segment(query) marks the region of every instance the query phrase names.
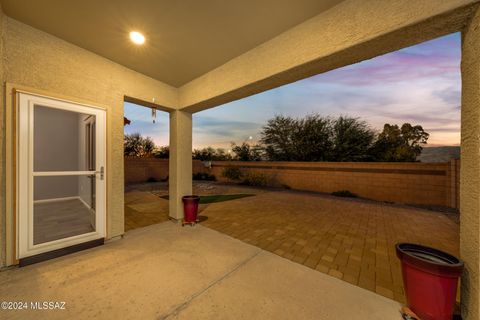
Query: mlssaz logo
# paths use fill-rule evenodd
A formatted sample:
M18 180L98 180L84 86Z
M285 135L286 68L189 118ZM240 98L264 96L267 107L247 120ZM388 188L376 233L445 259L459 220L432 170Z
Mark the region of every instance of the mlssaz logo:
M37 310L64 310L66 309L65 304L66 306L65 302L42 301L36 301L38 302L31 302L30 305L30 309Z

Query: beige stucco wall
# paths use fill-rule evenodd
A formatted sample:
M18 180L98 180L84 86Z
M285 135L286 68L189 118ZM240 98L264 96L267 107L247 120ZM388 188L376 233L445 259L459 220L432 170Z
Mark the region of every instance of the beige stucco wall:
M460 172L460 187L461 191L460 204L461 213L460 226L460 255L465 262L465 271L462 280L462 312L465 319L480 319L480 296L479 292L480 286L480 204L480 53L480 11L478 11L462 33L462 60L461 64L462 76L461 141L461 152L462 164Z
M179 220L183 219L183 207L181 198L192 193L192 114L188 112L178 111L170 112L170 139L169 143L170 149L169 160L169 215L172 219Z
M5 175L5 148L6 142L4 138L5 136L5 113L4 102L5 100L4 93L3 64L4 66L3 51L3 31L4 29L3 24L4 16L0 5L0 85L1 83L0 92L0 267L5 264L5 250L4 246L6 238L5 225L5 208L6 210L5 195L6 182Z
M347 0L309 20L192 81L180 88L180 107L195 112L314 75L422 42L442 35L461 30L473 9L471 5L479 0L453 0L443 1L421 0L416 1L404 0L387 1L383 0Z
M151 102L154 97L156 103L168 109L174 109L177 105L177 92L175 88L131 70L71 44L5 16L1 24L4 48L1 60L4 64L3 81L44 91L52 95L57 95L106 107L107 111L107 227L108 238L123 234L124 229L123 200L123 112L124 95ZM5 206L4 178L5 174L5 156L2 152L1 157L2 171L2 191L0 195L0 203L3 210ZM1 265L5 265L5 232L2 232L1 246ZM1 111L3 131L5 107L10 107L2 103ZM0 137L1 145L5 146L5 131ZM7 214L12 215L10 208L5 208ZM2 227L5 216L2 213Z

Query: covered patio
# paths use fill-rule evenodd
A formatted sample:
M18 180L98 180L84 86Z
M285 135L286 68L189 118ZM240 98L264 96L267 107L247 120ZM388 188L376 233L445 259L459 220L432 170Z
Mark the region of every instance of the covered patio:
M330 320L345 319L360 320L369 319L376 320L399 319L399 304L395 302L290 261L268 252L202 226L191 228L180 228L171 221L131 231L121 240L112 242L103 246L39 264L0 273L0 284L2 288L2 299L9 301L56 301L65 302L65 310L1 310L2 319L23 319L27 318L44 319L188 319L313 319Z
M202 226L187 229L170 221L125 233L122 105L127 101L170 113L169 219L177 222L183 218L182 197L192 193L192 114L257 93L455 32L462 32L460 227L459 255L466 262L461 284L461 313L464 320L477 320L480 316L480 0L408 1L408 0L242 1L41 1L2 0L0 13L0 272L2 299L12 301L66 301L67 311L0 311L1 318L24 318L35 313L35 318L312 318L312 319L399 319L399 303L334 278L343 278L347 273L349 260L356 261L358 234L367 235L362 245L380 258L392 255L393 238L375 236L369 233L369 219L377 219L376 235L385 227L383 208L361 218L344 213L351 224L338 226L346 232L337 237L325 230L327 243L318 246L315 269L326 262L326 275L288 260L288 258L308 265L313 242L295 235L297 229L292 229L289 243L293 251L274 247L278 220L241 230L235 221L222 220L219 212L207 207L205 225L259 246L260 249ZM63 247L63 241L27 251L32 219L19 219L33 214L20 195L32 202L32 157L25 147L20 149L19 133L32 149L32 122L26 121L31 101L46 101L96 115L96 153L87 157L99 163L85 171L75 170L95 181L96 219L90 241L106 241L104 246L24 268L15 268L23 257ZM440 241L442 238L423 239L420 231L402 222L402 216L409 216L399 208L396 214L400 234L411 230L420 241ZM128 33L140 29L146 34L145 46L139 48L130 42ZM401 291L375 282L375 292L395 298ZM248 235L262 229L273 232L265 239ZM317 223L311 217L298 230L309 232L309 224ZM267 210L268 200L258 202L256 210ZM19 118L19 97L23 96L23 115ZM421 211L418 214L427 224L430 218ZM340 270L340 260L347 263L347 269ZM351 202L361 211L364 204ZM47 177L54 171L38 173Z

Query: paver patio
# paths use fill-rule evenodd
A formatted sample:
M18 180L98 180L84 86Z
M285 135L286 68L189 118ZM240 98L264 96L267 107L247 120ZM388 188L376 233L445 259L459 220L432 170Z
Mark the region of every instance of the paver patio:
M435 247L455 255L459 254L459 226L444 214L405 206L399 206L361 200L340 198L303 192L274 190L261 190L254 188L247 188L250 193L258 193L253 197L200 206L201 215L209 218L201 224L293 261L400 302L404 302L400 265L395 253L394 247L397 242L413 242ZM225 186L215 186L211 190L204 193L219 192L232 193L245 192L247 187ZM167 205L167 200L154 200ZM161 214L167 219L167 209ZM196 192L202 194L202 189L197 187ZM161 194L161 190L153 193Z
M166 221L168 220L168 201L160 198L156 195L150 192L148 185L146 186L137 186L133 188L126 188L124 200L125 224L125 231L128 231L139 228Z
M124 204L125 220L125 231L131 230L166 221L169 219L168 212L168 201L159 197L168 195L168 185L163 182L159 183L149 183L127 186L125 190ZM233 185L222 185L195 181L193 191L195 194L208 195L219 194L257 193L267 192L265 190ZM201 206L202 210L206 206Z

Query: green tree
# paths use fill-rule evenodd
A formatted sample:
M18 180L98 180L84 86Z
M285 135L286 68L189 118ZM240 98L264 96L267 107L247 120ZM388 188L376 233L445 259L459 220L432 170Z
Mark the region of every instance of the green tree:
M409 123L405 123L400 127L396 125L385 124L383 130L379 135L372 149L372 153L376 161L399 162L410 162L415 161L420 154L423 148L422 145L426 144L429 137L429 134L423 130L422 126L418 125L413 126Z
M153 141L150 137L144 137L139 134L141 133L135 133L131 134L124 135L124 155L126 156L145 157L152 156L155 149L155 145Z
M221 161L232 160L232 158L231 154L227 153L227 151L223 148L216 148L213 156L213 160L217 161Z
M194 149L193 153L192 154L192 158L196 160L207 161L218 161L231 160L232 157L222 148L218 148L216 149L210 146L200 149Z
M330 118L321 116L317 114L313 114L297 120L297 124L293 133L292 138L294 142L295 150L297 161L331 161L332 150L333 146L332 135L332 128L333 122Z
M368 161L372 160L372 156L370 153L376 135L366 122L356 118L341 116L333 121L332 132L332 138L333 146L330 158L331 161Z
M237 145L234 143L232 143L232 151L235 155L235 159L241 161L258 161L262 160L262 154L263 148L259 145L252 145L252 146L245 142L241 144L243 145Z
M301 119L295 119L291 117L277 116L269 120L262 130L261 135L261 141L264 145L266 154L269 160L276 161L328 161L332 148L332 141L331 137L332 131L332 123L331 119L322 117L317 114L313 114Z
M166 159L170 158L169 157L169 146L163 146L156 148L156 149L154 153L155 158Z
M371 159L370 151L375 137L375 132L369 127L367 123L356 118L342 116L336 119L313 114L300 119L295 119L291 117L277 116L269 120L263 128L261 135L266 154L269 160L278 161L366 161Z
M269 160L276 161L293 161L295 150L292 133L298 125L296 120L291 117L287 117L279 115L274 117L273 119L268 120L267 124L263 128L261 134L261 143L265 145L265 151Z
M193 156L192 154L193 159L204 161L211 161L215 152L215 149L211 147L208 147L200 149L195 149L193 152Z

